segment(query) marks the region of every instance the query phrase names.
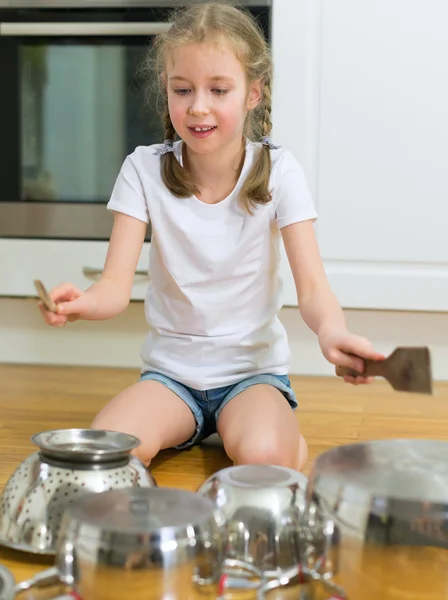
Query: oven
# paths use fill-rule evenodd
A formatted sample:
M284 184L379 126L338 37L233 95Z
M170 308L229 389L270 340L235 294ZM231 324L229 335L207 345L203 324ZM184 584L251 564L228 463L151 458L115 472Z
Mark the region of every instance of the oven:
M146 86L140 67L154 35L168 27L171 11L183 3L175 0L0 0L0 238L38 240L106 241L110 237L112 218L105 207L124 158L139 145L149 145L163 140L163 130L155 103L145 102ZM266 39L270 42L270 0L245 0L245 4L262 26Z

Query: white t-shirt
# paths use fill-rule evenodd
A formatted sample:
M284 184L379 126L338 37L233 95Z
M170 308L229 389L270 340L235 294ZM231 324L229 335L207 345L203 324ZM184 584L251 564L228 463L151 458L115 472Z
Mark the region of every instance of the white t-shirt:
M143 371L155 370L195 389L205 390L233 384L245 378L262 373L287 375L290 355L286 332L279 319L281 282L279 271L281 228L296 222L318 218L301 166L290 152L283 149L271 150L272 168L270 184L274 199L266 205L258 205L251 216L240 207L237 194L261 145L247 140L245 161L236 187L228 197L216 204L206 204L195 197L178 198L171 194L163 183L160 172L161 157L154 153L160 144L139 147L125 159L108 204L108 209L125 213L145 222L151 221L152 232L149 265L150 281L145 302L145 313L150 329L142 349ZM175 157L182 164L182 141L174 142Z

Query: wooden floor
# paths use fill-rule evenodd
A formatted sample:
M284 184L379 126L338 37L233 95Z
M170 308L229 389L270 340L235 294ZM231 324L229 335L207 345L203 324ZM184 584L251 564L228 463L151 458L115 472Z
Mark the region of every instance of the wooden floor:
M364 440L402 437L448 439L448 383L436 383L433 397L394 392L384 381L377 381L370 386L353 387L336 378L292 377L292 383L300 403L297 415L310 450L306 473L317 455L337 445ZM71 427L88 427L97 411L115 394L135 381L138 376L137 370L127 370L91 368L57 368L34 366L0 366L0 489L4 485L16 466L36 449L30 441L30 435L43 430ZM205 445L186 452L166 451L156 458L151 468L159 486L172 486L193 490L212 473L230 464L221 447ZM45 561L0 549L0 561L10 567L18 581L40 570Z

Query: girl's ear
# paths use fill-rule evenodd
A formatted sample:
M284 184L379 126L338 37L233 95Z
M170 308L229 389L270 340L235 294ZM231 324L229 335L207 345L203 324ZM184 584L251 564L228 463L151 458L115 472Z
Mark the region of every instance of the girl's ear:
M263 83L262 79L253 81L250 85L249 88L247 103L247 109L252 110L256 108L260 102L262 97L262 83Z

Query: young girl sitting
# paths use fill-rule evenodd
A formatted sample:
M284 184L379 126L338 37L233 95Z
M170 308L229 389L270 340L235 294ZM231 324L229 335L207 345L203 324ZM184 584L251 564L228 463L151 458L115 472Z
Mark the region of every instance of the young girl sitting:
M199 3L180 12L168 32L159 35L154 45L156 73L165 102L165 143L138 148L125 159L107 207L114 213L114 224L102 278L84 292L67 283L49 293L58 306L56 315L40 307L47 322L55 327L77 319L108 319L125 310L129 302L133 278L149 221L152 229L148 291L144 309L150 328L142 350L143 367L140 380L110 401L94 419L92 427L132 433L142 441L135 454L147 465L162 448L187 448L217 431L232 462L280 464L300 470L307 459L307 448L294 413L298 404L288 378L289 354L287 335L278 315L280 305L279 244L283 241L295 281L300 315L317 336L323 355L329 362L363 371L362 357L382 360L369 341L348 332L343 313L327 282L314 232L316 213L301 167L290 152L270 142L272 65L269 49L256 23L245 13L222 3ZM350 383L371 382L366 377L344 377Z

